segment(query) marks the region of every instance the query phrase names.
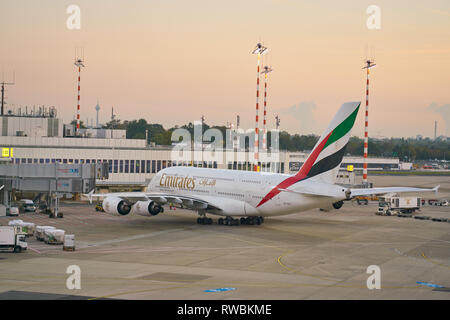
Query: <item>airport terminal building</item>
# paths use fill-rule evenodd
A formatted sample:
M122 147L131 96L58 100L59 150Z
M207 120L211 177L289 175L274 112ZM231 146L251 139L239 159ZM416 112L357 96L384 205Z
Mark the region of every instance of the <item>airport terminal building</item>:
M1 127L0 146L11 151L7 154L2 154L4 159L13 163L34 163L38 164L55 163L102 163L107 162L109 166L109 177L105 180L98 180L96 184L112 187L119 186L140 187L145 186L155 173L167 167L179 165L237 170L251 170L252 166L251 158L253 153L228 151L222 156L210 161L198 156L185 160L174 159L173 146L152 146L147 144L145 139L126 139L126 130L97 129L93 128L81 130L82 136L77 138L73 134L73 126L63 125L57 118L43 117L3 116L0 121ZM276 161L261 162L261 171L279 172L287 174L297 172L308 156L308 152L292 152L282 151L277 154ZM398 170L400 165L398 158L368 158L368 164L369 170ZM355 171L362 170L363 157L345 156L341 167L346 169L348 165L353 165Z

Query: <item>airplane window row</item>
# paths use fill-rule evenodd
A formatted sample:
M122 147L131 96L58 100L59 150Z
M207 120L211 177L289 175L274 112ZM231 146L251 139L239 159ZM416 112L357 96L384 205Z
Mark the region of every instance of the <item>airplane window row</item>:
M239 197L243 198L245 196L242 194L233 193L223 192L218 192L218 194L223 195L230 196Z
M265 162L261 163L258 163L259 166L261 171L266 171L284 173L284 162L279 162L281 163L275 162ZM254 164L250 162L241 162L235 161L233 162L228 162L228 169L232 170L236 170L253 171Z
M242 182L251 183L257 184L261 184L261 181L249 180L242 180Z

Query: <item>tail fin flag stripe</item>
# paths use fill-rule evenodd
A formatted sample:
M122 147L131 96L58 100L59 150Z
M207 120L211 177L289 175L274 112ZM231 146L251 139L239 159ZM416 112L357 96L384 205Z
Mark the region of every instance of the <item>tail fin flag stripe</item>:
M294 176L292 176L283 181L270 191L260 202L257 206L257 208L277 195L281 192L279 189L285 189L298 182L306 178L313 165L320 153L323 149L327 141L333 133L331 131L320 143L313 151L301 168L299 172Z
M311 178L320 174L331 170L337 167L341 163L347 144L348 135L354 124L360 105L359 103L354 110L342 121L336 126L328 129L329 133L323 136L323 137L317 144L297 174L284 180L269 192L259 203L256 207L258 207L270 200L281 192L279 189L286 189L296 183L306 179ZM329 150L330 154L322 153L326 148L337 142L334 148L339 148L339 145L345 144L338 150ZM336 118L332 120L332 124L336 119Z
M330 145L338 140L348 133L352 128L356 119L359 109L359 104L358 107L342 122L332 131L332 135L331 136L328 140L324 148L328 147Z
M334 153L316 162L309 172L307 176L307 178L311 178L315 176L325 172L331 170L340 165L341 162L346 150L347 144L337 152Z

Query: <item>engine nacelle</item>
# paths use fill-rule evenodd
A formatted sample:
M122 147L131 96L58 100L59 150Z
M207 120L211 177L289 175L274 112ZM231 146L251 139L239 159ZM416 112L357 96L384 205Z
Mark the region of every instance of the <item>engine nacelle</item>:
M334 203L333 204L333 208L335 209L339 209L343 206L344 202L342 200Z
M143 214L148 213L154 216L155 215L160 214L158 213L163 212L163 208L159 205L157 204L153 201L149 200L150 201L139 201L134 204L133 208L133 212L140 214Z
M344 202L342 201L338 201L338 202L326 204L327 205L321 205L323 206L319 209L322 211L323 211L327 212L330 211L334 209L339 209L343 206Z
M133 208L133 212L135 213L142 214L150 213L150 205L154 202L149 200L150 201L138 201L134 204Z
M158 204L153 201L151 201L151 202L148 206L148 211L152 216L156 216L157 215L161 212L164 212L164 210L162 206Z
M131 205L124 200L120 198L116 197L108 197L103 200L102 206L106 213L115 214L126 215L130 213L131 209Z

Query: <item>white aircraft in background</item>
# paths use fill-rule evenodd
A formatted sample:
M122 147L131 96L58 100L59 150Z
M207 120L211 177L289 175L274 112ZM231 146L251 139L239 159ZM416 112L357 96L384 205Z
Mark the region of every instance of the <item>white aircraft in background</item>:
M125 215L132 211L138 213L147 213L154 216L164 211L163 205L174 205L197 211L200 216L196 221L200 224L211 224L213 219L206 217L207 213L220 216L217 223L230 225L245 224L261 224L265 217L284 215L316 208L327 210L341 208L344 202L356 196L392 193L437 191L438 187L427 189L403 187L370 188L356 189L343 187L335 184L338 171L360 106L360 102L349 102L343 104L316 144L311 153L298 172L294 175L261 172L241 171L176 166L163 169L156 174L148 185L146 192L136 192L95 194L89 193L87 197L102 197L104 212Z

